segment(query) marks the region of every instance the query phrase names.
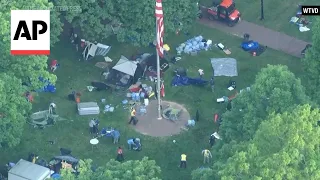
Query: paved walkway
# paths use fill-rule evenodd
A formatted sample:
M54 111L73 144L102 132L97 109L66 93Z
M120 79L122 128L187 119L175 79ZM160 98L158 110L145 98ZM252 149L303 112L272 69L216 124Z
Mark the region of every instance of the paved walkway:
M250 34L250 39L258 42L263 45L267 46L273 49L281 51L293 56L297 57L301 57L300 53L305 47L308 43L306 42L276 31L245 21L241 20L237 25L233 27L229 27L224 23L217 21L211 21L205 17L200 19L200 23L213 28L226 32L228 32L241 38L246 33Z

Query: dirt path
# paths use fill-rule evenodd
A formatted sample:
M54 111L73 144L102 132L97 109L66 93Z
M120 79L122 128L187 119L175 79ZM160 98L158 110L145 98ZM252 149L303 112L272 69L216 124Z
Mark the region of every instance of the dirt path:
M201 19L200 18L199 22L209 27L217 29L221 31L229 33L236 36L241 37L246 33L250 34L250 39L258 42L263 45L271 48L288 54L297 57L301 58L301 52L305 47L309 43L287 35L252 23L245 21L240 21L237 25L233 27L229 27L224 23L216 21L211 21L205 17Z

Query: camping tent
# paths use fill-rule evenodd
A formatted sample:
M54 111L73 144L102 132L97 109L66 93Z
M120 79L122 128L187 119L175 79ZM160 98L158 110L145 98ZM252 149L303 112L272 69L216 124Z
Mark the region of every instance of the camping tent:
M113 69L128 75L133 76L135 75L135 72L137 68L137 64L127 59L127 58L123 56L122 55L120 59L117 63L112 69Z
M110 71L106 79L106 83L110 85L116 85L122 87L130 86L132 83L136 83L138 79L142 77L143 71L140 64L134 61L130 61L130 60L123 56L122 55L120 59L117 63Z
M111 46L106 45L98 43L99 44L95 44L87 41L86 43L86 47L84 49L83 54L82 52L84 60L88 60L90 58L94 58L92 57L97 56L99 55L104 56L110 51L111 47Z
M30 162L22 159L20 159L20 161L14 166L9 170L8 175L8 179L11 180L44 180L50 178L50 173L51 175L50 169L47 168Z

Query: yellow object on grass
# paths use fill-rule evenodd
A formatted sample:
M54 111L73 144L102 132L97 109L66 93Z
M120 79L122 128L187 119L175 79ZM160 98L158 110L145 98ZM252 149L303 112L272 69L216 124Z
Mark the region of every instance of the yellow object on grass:
M150 98L156 94L154 93L153 91L148 97Z
M164 50L166 51L170 51L170 48L168 44L164 44L163 47Z

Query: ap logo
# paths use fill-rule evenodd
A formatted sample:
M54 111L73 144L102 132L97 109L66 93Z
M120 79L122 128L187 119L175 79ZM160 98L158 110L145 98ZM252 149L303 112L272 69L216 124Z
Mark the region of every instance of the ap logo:
M50 10L12 10L11 13L11 55L50 55Z

